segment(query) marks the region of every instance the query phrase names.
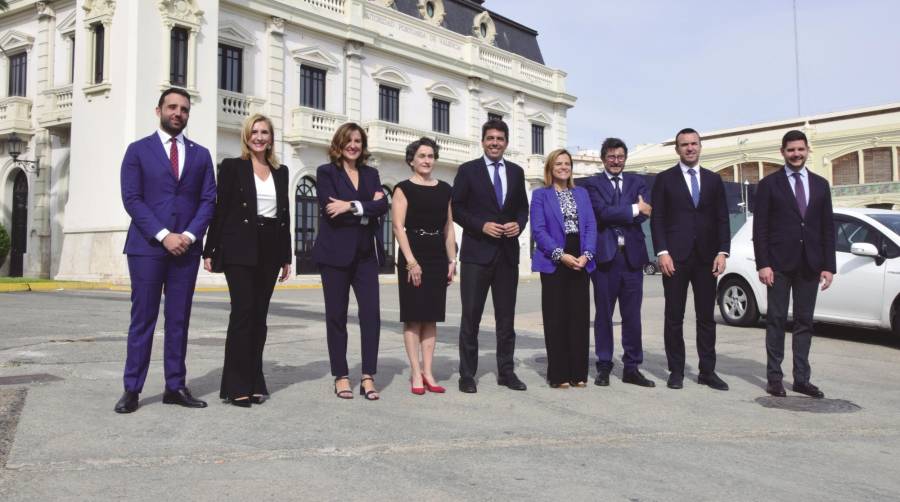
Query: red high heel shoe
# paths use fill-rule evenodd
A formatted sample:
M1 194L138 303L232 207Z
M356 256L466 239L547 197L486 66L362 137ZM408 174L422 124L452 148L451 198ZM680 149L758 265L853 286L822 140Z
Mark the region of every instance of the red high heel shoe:
M424 374L422 376L424 386L429 392L436 393L443 393L447 390L441 386L436 384L434 385L430 384Z
M424 395L426 391L425 387L417 387L413 386L412 382L412 378L410 378L411 389L411 393L415 395Z

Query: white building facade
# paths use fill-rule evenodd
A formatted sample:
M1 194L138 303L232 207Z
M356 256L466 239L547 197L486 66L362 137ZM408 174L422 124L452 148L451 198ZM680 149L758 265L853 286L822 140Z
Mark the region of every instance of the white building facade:
M119 173L121 158L129 143L154 131L159 123L153 111L161 91L170 86L184 87L193 97L187 136L210 149L216 161L240 155L239 130L243 119L258 111L274 120L278 157L290 168L298 276L318 277L307 256L316 230L315 170L328 160L327 151L334 130L345 121L359 122L367 131L374 164L387 191L410 174L402 156L408 143L422 136L434 137L441 146L437 177L452 183L458 164L481 155L480 127L490 117L500 117L510 126L509 158L526 168L530 189L541 185L544 153L567 144L566 115L576 99L565 91L565 73L544 65L535 31L490 11L478 0L81 0L13 0L0 21L0 223L10 231L19 253L0 268L0 276L19 271L26 276L128 282L126 262L121 253L129 220L120 200ZM12 133L26 143L18 160L37 161L37 167L15 163L8 153ZM522 269L528 270L529 232L522 234ZM201 281L217 280L202 272Z

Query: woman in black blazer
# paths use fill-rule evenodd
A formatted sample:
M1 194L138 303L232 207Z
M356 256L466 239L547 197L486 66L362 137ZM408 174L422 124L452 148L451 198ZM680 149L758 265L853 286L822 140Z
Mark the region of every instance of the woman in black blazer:
M365 131L356 123L348 123L339 127L335 133L329 151L331 162L318 167L316 180L320 214L318 231L312 255L320 270L325 303L327 341L335 394L340 398L349 399L353 397L346 358L347 346L347 323L349 292L352 286L359 308L362 361L360 392L367 400L377 400L379 396L374 384L373 376L376 372L380 327L378 268L385 262L380 219L388 209L377 170L365 164L369 156Z
M250 407L252 403L261 404L268 395L262 365L262 356L267 334L266 318L276 279L283 282L291 273L291 250L288 201L288 167L279 164L273 150L274 130L270 119L257 113L246 120L242 129L242 157L223 160L219 167L216 206L203 254L206 271L224 271L231 299L231 308L225 348L225 358L219 397L241 407Z

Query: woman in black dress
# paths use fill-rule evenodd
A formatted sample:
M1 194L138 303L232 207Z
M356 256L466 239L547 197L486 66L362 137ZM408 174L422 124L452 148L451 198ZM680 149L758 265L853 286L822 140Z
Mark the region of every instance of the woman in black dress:
M446 390L437 384L432 373L432 363L436 337L436 322L443 322L445 317L446 290L456 272L456 241L450 205L451 191L450 185L433 177L434 164L438 159L439 146L430 138L422 138L407 146L406 161L414 171L412 177L395 185L392 206L394 233L401 252L398 262L398 277L401 320L404 324L404 341L411 368L410 382L412 394L421 395L427 391L441 393Z

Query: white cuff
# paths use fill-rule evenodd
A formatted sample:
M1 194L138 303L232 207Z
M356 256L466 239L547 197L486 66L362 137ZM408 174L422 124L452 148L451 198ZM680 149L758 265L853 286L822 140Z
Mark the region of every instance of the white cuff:
M350 201L351 206L353 215L358 216L362 216L364 211L363 210L361 203L358 201Z
M638 204L632 204L632 216L633 218L638 216L639 212Z
M188 237L191 241L192 245L195 241L196 243L196 237L191 233L187 231L184 231L183 234L184 235Z
M721 251L717 254L722 255L724 255L726 258L729 257L729 253L727 252Z
M658 257L663 255L667 255L670 253L666 250L664 250L657 253L657 255Z
M170 231L164 228L165 229L160 230L155 236L156 239L160 242L162 242L165 238L165 237L171 233Z

